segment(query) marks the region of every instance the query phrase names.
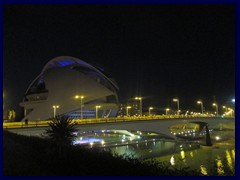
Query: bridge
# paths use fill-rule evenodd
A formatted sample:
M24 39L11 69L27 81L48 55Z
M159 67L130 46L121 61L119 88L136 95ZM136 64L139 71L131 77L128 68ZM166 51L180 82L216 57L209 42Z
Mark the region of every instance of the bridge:
M161 133L169 136L173 138L177 138L170 132L169 127L179 124L194 122L204 122L208 124L209 129L222 130L228 129L235 130L235 118L231 118L209 117L199 117L195 118L193 117L187 118L183 118L176 118L154 119L155 118L150 119L144 118L146 119L109 119L111 120L103 119L93 120L91 121L87 120L83 120L75 121L78 123L77 128L78 130L83 131L106 130L130 130L147 131ZM40 124L36 124L32 122L33 123L28 125L19 123L20 127L14 128L14 126L11 128L5 124L3 127L9 131L19 134L29 136L37 136L41 137L42 135L48 127L48 126Z

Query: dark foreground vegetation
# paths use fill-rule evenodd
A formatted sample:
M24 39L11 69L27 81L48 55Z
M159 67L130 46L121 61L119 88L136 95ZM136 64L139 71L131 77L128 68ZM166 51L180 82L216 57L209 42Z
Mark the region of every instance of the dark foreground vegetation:
M173 169L168 165L164 163L156 164L152 162L144 164L135 159L129 158L125 159L121 156L113 157L110 152L105 152L94 149L88 149L78 146L65 146L59 155L59 150L57 145L48 139L43 139L35 137L28 137L11 133L7 131L3 131L3 147L4 159L3 170L4 176L70 176L87 176L96 175L100 176L121 175L133 175L137 176L144 175L152 176L157 175L177 176L182 175L200 175L200 173L196 171L190 171L187 169Z
M180 166L178 167L172 166L168 163L161 163L153 161L145 161L144 163L136 159L130 157L114 156L109 152L103 151L96 149L90 149L79 146L73 146L71 142L75 136L73 132L76 131L74 123L66 116L58 116L49 123L50 129L46 130L47 138L30 137L14 134L7 131L3 131L3 149L4 157L3 172L5 176L93 176L95 175L100 176L123 175L127 176L131 175L138 176L196 176L202 175L199 170L191 170L188 168ZM223 169L223 175L234 175L234 172L227 169ZM218 175L216 168L212 168L210 175Z

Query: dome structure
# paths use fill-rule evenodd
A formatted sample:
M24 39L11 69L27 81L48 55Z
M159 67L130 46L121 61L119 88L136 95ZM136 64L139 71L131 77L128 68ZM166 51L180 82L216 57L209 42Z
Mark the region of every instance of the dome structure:
M87 118L96 118L96 110L98 118L109 117L116 117L118 110L118 97L117 92L119 88L116 82L100 68L91 65L77 58L68 56L60 56L51 60L46 64L41 72L32 82L27 89L23 100L20 104L20 106L24 107L24 111L25 117L21 120L45 120L50 119L56 115L68 115L74 119Z

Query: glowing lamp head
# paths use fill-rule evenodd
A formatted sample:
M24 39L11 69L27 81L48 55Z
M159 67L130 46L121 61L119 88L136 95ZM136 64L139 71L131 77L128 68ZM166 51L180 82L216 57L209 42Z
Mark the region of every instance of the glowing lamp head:
M135 97L135 100L141 100L143 98L139 97Z
M79 99L79 98L83 99L85 97L83 96L75 95L75 99Z

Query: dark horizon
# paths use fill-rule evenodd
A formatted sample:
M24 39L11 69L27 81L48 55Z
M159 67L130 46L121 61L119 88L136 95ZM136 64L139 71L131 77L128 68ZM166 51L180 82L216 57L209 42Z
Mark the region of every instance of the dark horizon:
M208 110L213 110L212 104L214 100L220 104L231 103L231 99L235 97L235 6L226 4L216 5L4 5L3 28L4 33L3 66L3 89L6 95L4 102L6 108L20 111L19 105L28 86L41 71L45 64L55 57L69 55L100 66L115 79L120 88L119 95L120 102L130 100L136 96L144 97L143 105L146 109L150 106L176 108L176 103L172 102L172 98L179 98L181 109L200 109L196 102L201 99Z

